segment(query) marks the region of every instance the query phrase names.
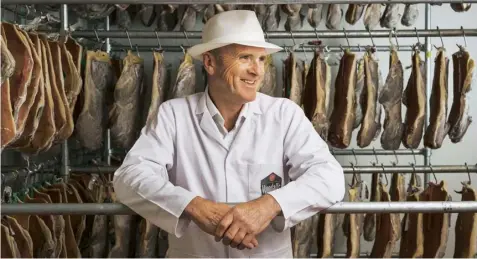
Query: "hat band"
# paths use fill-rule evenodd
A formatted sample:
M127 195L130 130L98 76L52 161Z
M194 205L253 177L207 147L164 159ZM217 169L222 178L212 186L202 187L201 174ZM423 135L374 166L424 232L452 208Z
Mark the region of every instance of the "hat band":
M260 35L256 33L252 33L248 32L250 33L234 34L228 35L213 39L209 41L202 43L226 43L241 42L245 41L264 42L265 44L265 40L262 33L261 35Z

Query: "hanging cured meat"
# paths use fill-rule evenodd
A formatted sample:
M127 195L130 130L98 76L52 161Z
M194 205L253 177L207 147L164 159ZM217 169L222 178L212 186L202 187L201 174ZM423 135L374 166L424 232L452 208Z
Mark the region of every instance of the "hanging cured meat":
M412 57L412 71L406 88L404 92L402 102L407 108L405 117L403 135L402 139L404 147L414 149L418 148L422 138L425 116L426 97L425 88L426 73L425 64L421 59L419 50L415 50Z
M435 61L435 66L432 90L430 100L430 115L429 124L424 135L424 146L434 149L440 148L445 137L448 133L449 129L449 124L446 122L448 109L447 110L448 92L448 68L449 60L446 56L446 52L444 48L439 48Z
M192 94L196 93L196 76L194 64L191 56L186 53L182 62L179 68L176 80L173 88L171 88L170 97L168 99L185 97Z
M355 96L356 76L356 55L347 49L341 59L339 68L335 83L335 88L334 107L330 119L330 123L331 123L328 135L328 140L333 147L342 148L348 147L351 141L355 113L354 109L356 100Z
M127 55L123 61L123 67L120 78L116 84L114 92L114 103L109 115L110 128L111 132L111 139L114 145L127 150L131 148L138 136L140 123L140 96L142 89L144 68L143 59L138 56L134 55L129 50Z
M472 122L472 117L469 113L470 108L467 98L470 91L475 85L477 81L477 71L474 60L470 56L468 51L463 46L459 46L459 51L458 51L452 55L454 72L453 73L453 101L449 115L448 122L450 128L449 131L449 138L454 143L460 142L466 133L469 126Z
M272 96L275 96L276 80L276 72L277 74L276 68L273 63L273 57L270 55L268 55L265 62L265 70L264 77L262 83L262 84L259 89L259 92Z
M328 139L329 120L328 115L328 105L327 100L329 100L331 79L330 67L326 62L323 50L317 50L313 59L308 73L305 87L303 91L303 106L306 117L311 121L315 129L324 141Z
M395 47L392 47L390 51L390 61L389 72L379 98L379 103L383 104L385 115L383 130L381 137L381 144L384 150L395 150L399 149L403 132L403 128L401 110L401 105L402 99L404 78L402 65Z
M112 80L112 68L110 59L107 53L100 51L88 51L86 57L86 63L83 92L84 98L82 110L75 125L78 139L85 148L92 150L96 150L101 147L103 139L103 133L106 126L106 121L104 117L106 116L106 94L108 87Z
M362 148L366 147L370 144L372 140L376 139L379 135L381 131L381 106L377 101L381 87L380 84L381 80L380 79L379 64L371 49L367 51L364 56L364 85L360 99L361 108L363 115L363 119L361 123L361 127L358 133L357 142L358 146Z

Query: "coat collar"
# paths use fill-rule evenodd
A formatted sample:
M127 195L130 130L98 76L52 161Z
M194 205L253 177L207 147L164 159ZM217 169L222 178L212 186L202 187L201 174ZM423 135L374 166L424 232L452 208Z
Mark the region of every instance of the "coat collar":
M195 112L197 115L202 114L207 110L207 105L208 85L200 96L198 100L197 106ZM262 111L259 104L260 100L260 97L258 92L256 97L257 98L253 101L246 104L248 107L247 115L256 114L262 114Z

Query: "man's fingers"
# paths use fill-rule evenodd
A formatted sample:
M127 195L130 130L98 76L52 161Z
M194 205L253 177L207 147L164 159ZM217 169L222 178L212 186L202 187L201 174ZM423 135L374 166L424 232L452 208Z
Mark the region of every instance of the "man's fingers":
M227 213L222 219L217 226L215 233L216 241L220 241L222 238L225 232L233 222L233 214L229 213Z
M245 245L242 244L238 244L240 245L236 248L240 250L244 250L246 248Z
M241 229L235 234L235 236L232 241L230 245L233 248L235 248L242 243L242 241L246 235L246 234L245 230Z
M255 237L255 236L251 234L247 234L242 241L242 244L245 245L246 248L250 249L254 248L258 246L258 242Z
M238 233L240 229L238 225L236 224L232 224L225 233L222 240L223 244L227 246L230 245L232 241L235 237L237 233Z

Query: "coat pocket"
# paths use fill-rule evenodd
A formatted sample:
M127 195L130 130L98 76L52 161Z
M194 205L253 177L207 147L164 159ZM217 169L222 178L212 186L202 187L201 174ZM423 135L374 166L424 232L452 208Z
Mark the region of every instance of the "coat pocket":
M263 195L274 190L281 188L285 184L284 179L284 168L282 164L248 164L248 175L249 183L248 181L249 193L249 198L250 200L258 198Z

